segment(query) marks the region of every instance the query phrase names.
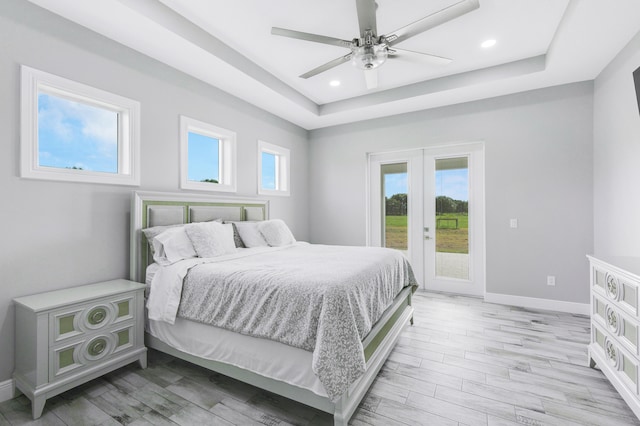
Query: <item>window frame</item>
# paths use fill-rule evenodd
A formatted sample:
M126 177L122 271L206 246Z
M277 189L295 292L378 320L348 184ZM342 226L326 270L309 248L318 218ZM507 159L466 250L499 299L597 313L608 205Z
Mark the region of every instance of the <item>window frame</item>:
M21 146L20 177L25 178L61 181L140 186L140 102L78 82L26 66L21 64ZM40 92L60 98L115 112L118 116L117 173L101 172L86 170L39 166L39 144L38 125L39 121L38 96Z
M258 194L263 195L286 196L290 196L291 190L290 168L291 160L290 150L281 146L266 142L262 140L258 140ZM262 183L262 152L275 155L276 161L276 189L264 189Z
M180 188L184 189L213 192L237 192L237 137L235 132L186 116L180 114ZM218 183L190 181L188 178L188 145L189 133L195 133L219 140L219 176Z

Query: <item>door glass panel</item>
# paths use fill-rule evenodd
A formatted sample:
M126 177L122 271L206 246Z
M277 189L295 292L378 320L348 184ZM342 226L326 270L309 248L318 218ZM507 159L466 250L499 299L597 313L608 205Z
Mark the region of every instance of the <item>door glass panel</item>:
M381 165L381 182L383 205L383 246L406 251L408 250L408 202L407 163L385 164Z
M436 217L436 276L443 277L469 280L469 244L468 215L469 187L468 156L451 158L436 159L435 171L436 203L435 201Z

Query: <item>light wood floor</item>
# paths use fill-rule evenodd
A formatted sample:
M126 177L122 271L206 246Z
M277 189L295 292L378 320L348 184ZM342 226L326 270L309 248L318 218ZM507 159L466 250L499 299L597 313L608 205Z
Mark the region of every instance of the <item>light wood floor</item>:
M474 298L418 292L414 297L415 325L407 329L352 420L352 425L487 425L492 426L525 425L640 425L637 419L600 371L587 368L586 346L589 339L589 322L588 317L490 304ZM245 425L249 424L280 425L315 425L332 424L331 416L191 365L152 350L149 355L149 369L142 370L132 365L49 400L42 418L32 424L45 425L174 425ZM23 396L0 404L0 426L31 424L29 400Z

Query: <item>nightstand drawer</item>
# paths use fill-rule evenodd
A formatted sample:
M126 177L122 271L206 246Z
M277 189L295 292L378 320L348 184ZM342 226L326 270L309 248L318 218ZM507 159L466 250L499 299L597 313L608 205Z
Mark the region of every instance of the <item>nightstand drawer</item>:
M61 343L67 339L71 339L80 335L103 329L115 324L133 319L133 309L132 304L136 293L131 294L116 298L106 298L86 304L77 305L54 311L49 314L51 335L50 342L51 346Z
M106 360L115 355L134 347L136 339L136 328L134 323L130 321L90 335L85 335L53 347L50 351L49 368L49 381L57 380L67 375L80 371L98 363Z

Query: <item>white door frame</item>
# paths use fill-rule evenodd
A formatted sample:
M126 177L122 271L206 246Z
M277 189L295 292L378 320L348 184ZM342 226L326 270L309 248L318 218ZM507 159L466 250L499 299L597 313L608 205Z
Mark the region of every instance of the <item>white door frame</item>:
M424 160L425 186L429 183L434 185L431 189L426 187L424 192L434 195L424 199L424 226L431 228L429 234L431 238L424 240L425 247L424 276L424 288L429 290L481 296L485 294L486 281L485 266L485 227L484 184L484 144L480 142L450 146L437 147L424 149ZM435 179L429 180L427 176L435 176L435 160L443 158L468 157L469 195L469 280L436 276L436 267L435 234L436 230L435 205Z
M413 150L384 153L368 153L367 194L367 223L366 242L368 246L382 247L382 227L383 211L381 177L381 166L385 164L407 163L408 187L409 194L423 194L423 150L418 148ZM420 236L420 232L422 225L422 197L418 200L408 199L408 251L407 256L412 265L422 263L424 245ZM414 268L414 273L419 283L423 283L422 268Z
M486 286L485 271L485 217L484 194L484 142L476 142L447 145L400 151L367 154L366 242L368 246L382 246L382 210L381 165L407 162L409 200L408 237L408 257L413 267L416 278L423 289L452 292L474 295L484 295ZM470 226L469 244L470 252L475 255L473 261L470 257L470 281L464 280L435 278L435 262L429 262L433 266L427 267L426 254L430 252L426 250L427 244L435 245L435 239L425 240L424 226L428 227L435 232L435 224L425 225L427 209L434 211L435 196L430 199L425 199L425 165L428 158L455 157L469 155L469 176L471 184L469 196L469 215L474 221ZM435 187L431 189L435 195ZM435 247L432 251L435 257Z

